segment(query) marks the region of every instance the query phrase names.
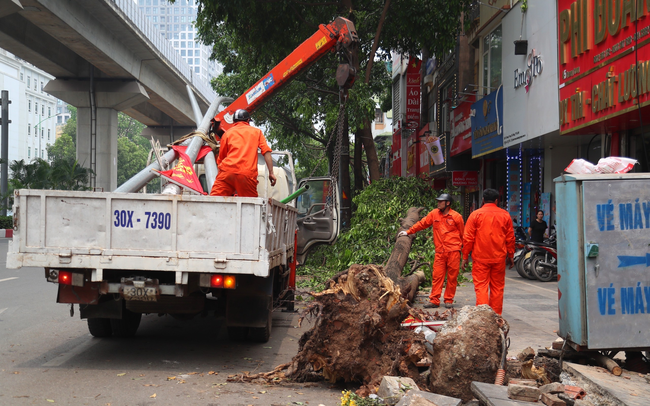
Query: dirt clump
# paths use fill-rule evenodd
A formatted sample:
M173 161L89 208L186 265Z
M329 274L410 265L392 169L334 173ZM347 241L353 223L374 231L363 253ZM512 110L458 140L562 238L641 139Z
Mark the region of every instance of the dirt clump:
M445 325L437 335L433 344L433 353L429 376L429 390L435 393L458 398L466 402L472 399L471 382L476 381L488 383L494 383L496 374L501 364L502 348L502 334L500 330L500 324L507 334L507 323L502 319L487 305L479 306L466 306L460 309Z
M419 385L423 383L416 363L427 354L424 337L409 330L400 330L400 323L412 313L416 317L422 317L421 313L413 311L406 299L402 297L399 287L385 276L381 268L373 265L352 265L346 274L341 276L325 291L314 294L315 301L307 310L315 318L313 327L303 334L299 342L299 351L292 361L286 376L297 381L311 380L314 373L320 373L327 381L359 382L363 385L358 393L368 395L377 389L384 375L397 375L412 378Z

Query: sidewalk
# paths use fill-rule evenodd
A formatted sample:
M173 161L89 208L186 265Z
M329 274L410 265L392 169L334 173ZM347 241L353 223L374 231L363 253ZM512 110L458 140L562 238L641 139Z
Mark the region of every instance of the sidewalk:
M541 348L550 347L553 341L558 338L556 331L559 329L557 303L558 299L557 288L557 282L542 282L520 278L514 268L506 271L506 284L504 294L504 303L503 318L509 323L510 329L508 336L510 340L509 356L515 356L523 349L531 347L536 351ZM455 299L455 309L467 305L475 305L475 298L474 287L472 283L466 283L458 286ZM428 302L429 287L427 289L418 293L416 303L420 306ZM439 311L445 311L444 307L440 307ZM470 273L465 276L471 277Z

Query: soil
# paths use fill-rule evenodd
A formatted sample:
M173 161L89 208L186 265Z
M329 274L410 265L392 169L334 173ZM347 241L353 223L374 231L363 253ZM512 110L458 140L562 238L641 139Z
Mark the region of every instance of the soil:
M480 306L466 306L462 308L451 318L437 335L434 341L432 360L429 377L429 388L432 392L461 399L466 402L472 399L471 382L476 381L488 383L494 383L496 374L501 364L502 346L502 338L499 328L499 323L504 323L504 329L507 333L507 323L502 319L487 305Z

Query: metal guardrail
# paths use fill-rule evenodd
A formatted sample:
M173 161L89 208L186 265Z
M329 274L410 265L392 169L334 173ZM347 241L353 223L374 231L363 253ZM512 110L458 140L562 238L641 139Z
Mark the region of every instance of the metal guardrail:
M182 74L207 101L209 105L217 96L208 83L207 83L194 73L183 57L181 57L168 40L162 37L160 31L154 28L145 15L140 12L136 3L132 0L108 0L115 4L136 26L140 31L163 56L172 65Z

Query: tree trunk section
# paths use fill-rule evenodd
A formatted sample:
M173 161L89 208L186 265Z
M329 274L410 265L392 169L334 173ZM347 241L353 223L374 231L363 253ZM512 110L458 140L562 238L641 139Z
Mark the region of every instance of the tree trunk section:
M345 116L341 150L339 172L339 176L341 195L341 205L340 209L341 223L342 228L345 229L350 226L351 216L351 196L350 173L350 158L349 153L350 149L348 120L347 115Z
M371 126L372 124L370 120L366 119L363 124L363 128L358 130L357 133L359 134L365 150L368 163L370 182L377 181L382 177L379 169L379 160L378 160L376 147L372 135Z
M355 134L354 155L354 161L353 165L354 173L354 188L355 192L363 191L363 175L362 152L362 142L360 138L359 133Z

